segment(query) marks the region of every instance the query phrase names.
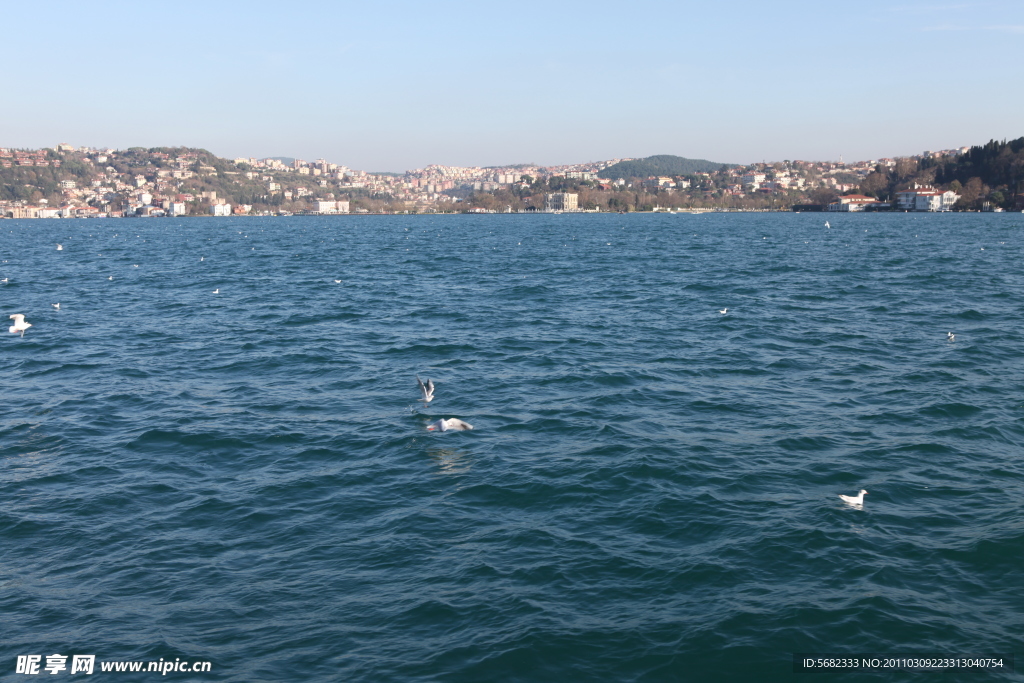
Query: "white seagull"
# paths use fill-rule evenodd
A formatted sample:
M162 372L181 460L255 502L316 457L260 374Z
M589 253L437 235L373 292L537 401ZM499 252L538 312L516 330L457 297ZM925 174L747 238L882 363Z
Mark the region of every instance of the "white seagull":
M334 282L338 284L342 283L342 280L334 280Z
M53 303L52 306L53 307L58 310L60 309L60 303Z
M417 383L422 395L421 401L428 403L433 400L434 384L429 378L425 384L417 375Z
M724 315L727 314L728 308L724 308L718 311L719 313Z
M839 497L846 503L852 506L859 507L863 505L863 496L869 493L862 488L857 496L850 496L839 494Z
M219 288L217 288L211 293L215 294L219 294Z
M457 418L452 418L448 419L441 419L436 422L432 423L427 426L427 431L457 431L472 430L473 426Z
M825 222L825 227L828 228L830 228L831 227L828 221Z
M955 341L955 336L952 332L948 332L947 335L947 340L951 342Z
M109 276L108 279L108 280L112 281L114 278L113 276Z
M63 250L63 248L62 244L58 243L56 246L56 250L61 251L59 250Z
M11 314L10 318L14 320L15 324L9 327L9 333L16 334L20 332L20 336L23 337L25 332L32 324L26 322L24 314Z

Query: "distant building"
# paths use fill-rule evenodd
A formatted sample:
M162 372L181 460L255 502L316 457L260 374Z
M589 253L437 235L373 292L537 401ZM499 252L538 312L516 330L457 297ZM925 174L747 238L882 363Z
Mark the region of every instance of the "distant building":
M867 207L878 203L876 199L863 195L847 195L839 197L838 201L828 205L828 211L837 212L857 212L864 211Z
M71 180L64 180L59 182L62 189L76 189L76 182Z
M325 200L317 200L312 202L312 207L311 211L315 213L326 214L345 213L349 213L349 201L345 200L341 201Z
M550 193L546 194L545 207L546 211L578 211L578 194L574 193Z
M183 216L187 214L187 205L183 202L171 202L168 209L169 216Z
M211 215L216 216L230 216L232 208L230 204L214 204L209 207Z
M930 186L920 186L916 184L914 188L896 193L898 209L908 211L921 211L940 212L951 211L954 205L960 196L951 191L941 192Z

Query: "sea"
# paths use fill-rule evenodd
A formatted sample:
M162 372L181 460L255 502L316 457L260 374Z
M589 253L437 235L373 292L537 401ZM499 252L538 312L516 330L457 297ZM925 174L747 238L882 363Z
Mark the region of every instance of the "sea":
M30 329L0 338L0 680L29 680L100 679L135 681L574 682L868 680L901 681L1022 681L1024 626L1024 217L1020 214L924 214L657 213L190 218L0 221L0 314L24 314ZM925 670L872 668L868 657L941 657L960 662ZM430 432L428 423L453 416L472 424L472 431ZM420 402L416 376L437 386L432 403ZM868 490L860 507L839 499Z

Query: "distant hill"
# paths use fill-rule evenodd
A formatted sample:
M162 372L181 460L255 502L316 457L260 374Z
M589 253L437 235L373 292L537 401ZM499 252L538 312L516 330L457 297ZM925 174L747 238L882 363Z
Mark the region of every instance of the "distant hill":
M734 166L734 164L724 164L701 159L692 159L671 155L657 155L642 159L620 162L603 170L599 173L600 177L613 179L618 178L683 175L701 172L712 172L720 170L724 166Z

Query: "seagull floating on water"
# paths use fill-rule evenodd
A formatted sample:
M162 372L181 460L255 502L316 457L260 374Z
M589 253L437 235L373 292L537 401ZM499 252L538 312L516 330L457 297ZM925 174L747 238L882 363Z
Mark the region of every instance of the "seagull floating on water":
M825 227L828 228L830 228L831 227L828 221L825 222Z
M342 280L334 280L334 282L338 284L342 283Z
M472 430L473 426L457 418L452 418L448 419L441 419L436 422L432 423L427 426L427 431L457 431Z
M20 332L20 336L23 337L25 332L32 324L26 322L24 314L11 314L10 318L14 320L15 324L9 327L9 333L15 334Z
M215 294L219 294L219 288L217 288L211 293Z
M850 505L859 507L863 505L863 496L869 493L862 488L857 496L850 496L839 494L839 497L846 503Z
M428 403L433 400L434 384L429 378L426 383L422 382L418 376L416 376L417 382L422 395L421 401Z
M54 303L50 305L57 310L61 309L60 308L60 303Z
M63 250L63 248L62 244L58 243L56 246L56 250L61 251L59 250Z
M955 341L955 336L952 332L948 332L947 335L947 340L951 342Z
M108 280L112 281L114 278L113 276L109 276L108 279Z
M727 307L717 311L721 314L727 314L728 309Z

